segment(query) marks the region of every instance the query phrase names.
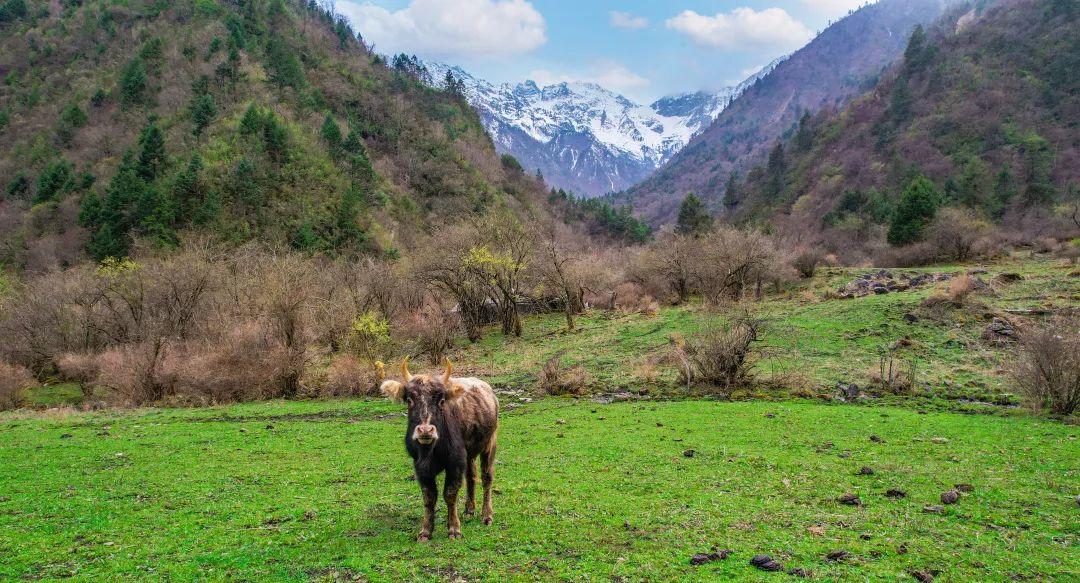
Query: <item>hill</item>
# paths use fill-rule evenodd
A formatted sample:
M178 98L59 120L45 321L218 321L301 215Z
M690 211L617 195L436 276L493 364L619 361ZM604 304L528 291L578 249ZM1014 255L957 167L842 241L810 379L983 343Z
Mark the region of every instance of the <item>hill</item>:
M946 0L884 0L861 8L828 27L820 35L737 98L712 124L652 177L618 197L633 204L640 214L654 224L674 221L679 203L688 192L693 192L718 209L727 183L733 171L745 176L746 171L765 158L773 142L792 128L803 114L841 105L874 85L880 73L902 53L911 30L917 25L933 22L945 10Z
M794 135L774 149L769 164L750 173L731 202L736 219L776 219L806 232L832 231L831 240L846 242L873 238L875 225L893 223L901 195L918 175L928 177L937 196L934 205L961 207L980 217L1020 227L1067 197L1078 198L1074 185L1080 180L1080 38L1075 34L1080 4L1074 0L1019 0L999 3L975 2L925 33L921 30L912 36L904 59L889 70L875 88L843 109L805 118Z
M393 70L358 39L345 20L315 2L287 0L229 2L210 0L103 2L58 2L6 0L0 22L0 263L34 272L79 262L87 253L94 259L127 253L134 246L171 248L185 232L198 232L226 242L258 240L303 250L336 254L391 254L408 247L433 216L444 221L489 207L506 206L520 210L545 199L540 183L500 161L476 113L459 97L430 88Z

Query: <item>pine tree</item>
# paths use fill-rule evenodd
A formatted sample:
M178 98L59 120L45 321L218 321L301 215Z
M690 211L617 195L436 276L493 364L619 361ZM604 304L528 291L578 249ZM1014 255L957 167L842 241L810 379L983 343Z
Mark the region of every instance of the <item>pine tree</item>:
M784 148L782 143L778 141L773 149L770 153L766 169L768 180L765 187L765 198L767 202L774 202L779 199L786 187L786 168L787 166Z
M78 219L80 226L89 229L95 229L100 225L102 209L102 202L100 196L95 192L89 192L83 199L80 206L80 211Z
M131 60L121 73L120 86L119 90L120 94L120 101L122 105L127 106L142 103L145 98L148 80L146 67L144 61L137 57Z
M328 145L332 153L336 154L341 149L342 143L342 132L340 127L336 121L331 115L327 115L321 127L321 137Z
M155 245L167 247L175 245L177 240L173 225L176 213L176 207L174 199L167 192L150 184L143 192L136 204L137 225L139 233L152 241Z
M917 71L922 69L928 62L930 58L930 50L928 46L927 37L925 30L921 24L915 27L910 37L905 53L905 66L908 71Z
M682 234L698 236L711 230L713 223L713 218L708 212L700 199L694 193L688 193L681 204L680 207L676 225L676 232Z
M288 157L288 136L286 128L277 118L273 113L268 113L264 119L263 134L264 144L268 155L273 162L281 164L287 161Z
M990 213L995 220L999 220L1004 217L1005 213L1018 191L1012 171L1008 165L1004 165L1001 169L996 177Z
M250 104L240 122L239 127L240 133L244 135L252 135L257 133L263 128L263 116L259 108L254 104Z
M71 163L63 159L58 159L49 164L39 177L37 187L37 193L32 203L37 204L50 201L69 191L73 185L73 167Z
M735 207L739 205L741 201L741 193L739 189L738 174L736 171L732 171L727 180L724 192L724 204L728 209L729 213L733 211Z
M968 160L958 181L958 188L957 199L960 204L973 208L980 208L986 203L986 193L989 189L988 180L988 171L986 165L977 156L972 156Z
M901 195L898 205L893 214L888 234L888 242L895 246L902 246L919 241L922 237L924 229L935 217L942 198L933 183L923 176L918 176L906 188Z
M202 157L197 153L192 156L186 168L177 175L173 184L172 195L176 205L179 223L184 223L194 210L197 203L201 202L201 185L199 179L199 173L203 167Z
M140 177L147 182L153 182L164 170L167 160L163 133L155 122L151 122L142 132L139 139L139 144L141 149L138 162L138 172Z
M216 190L210 190L206 195L202 203L196 210L193 216L193 224L200 226L210 226L217 222L220 217L222 209L222 205L220 193Z
M357 216L359 208L363 202L364 198L362 191L357 186L352 186L343 193L338 209L335 223L336 233L336 240L335 245L339 248L358 247L364 243L366 239L365 232L357 225Z
M194 126L193 133L198 138L205 129L213 120L217 116L218 112L212 93L205 93L195 98L191 108L191 113Z
M1026 181L1025 202L1030 205L1046 205L1052 203L1056 197L1056 189L1052 180L1054 153L1049 142L1036 133L1032 132L1023 139L1022 150L1026 166Z
M909 82L905 76L900 76L896 81L891 94L888 110L888 116L894 125L899 125L906 121L910 118L913 99L910 88Z

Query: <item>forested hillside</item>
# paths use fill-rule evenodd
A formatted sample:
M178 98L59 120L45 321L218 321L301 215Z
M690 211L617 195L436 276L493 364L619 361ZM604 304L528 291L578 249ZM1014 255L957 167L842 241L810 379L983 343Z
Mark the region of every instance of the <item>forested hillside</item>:
M1080 5L1076 0L1018 0L973 3L953 27L950 22L912 35L903 60L886 73L880 85L845 109L803 118L793 137L774 146L767 163L753 171L728 199L735 220L771 220L810 232L829 232L825 239L845 248L884 235L892 245L904 245L922 240L925 228L943 206L961 208L967 227L991 220L1025 230L1052 228L1054 207L1076 202L1080 167L1080 145L1077 140L1080 117L1080 35L1076 35ZM1067 216L1057 219L1067 226Z
M199 232L224 242L260 241L327 254L394 254L426 230L432 216L444 221L469 212L506 205L519 210L547 197L540 183L499 159L475 112L457 96L429 88L387 67L324 2L298 0L63 1L5 0L0 11L0 264L20 270L36 271L128 253L134 246L169 249L187 232Z
M679 202L689 191L694 193L718 210L731 175L744 176L748 170L765 159L773 142L791 130L806 111L814 112L841 106L873 86L884 69L903 53L907 37L915 26L932 22L940 16L952 0L883 0L863 7L824 30L820 35L733 101L715 122L648 180L630 190L621 198L631 202L642 216L654 223L674 222Z

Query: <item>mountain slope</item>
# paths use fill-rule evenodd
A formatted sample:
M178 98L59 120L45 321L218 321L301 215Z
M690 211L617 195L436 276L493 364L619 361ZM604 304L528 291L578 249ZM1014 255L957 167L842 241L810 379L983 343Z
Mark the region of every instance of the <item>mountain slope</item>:
M986 218L1026 225L1025 218L1063 199L1080 181L1080 37L1076 32L1080 19L1080 3L1076 0L1009 0L961 5L923 37L914 38L903 60L886 73L878 86L839 113L826 113L806 122L784 146L780 162L752 172L738 190L737 219L761 218L796 225L805 234L832 230L826 240L865 242L875 235L874 225L888 221L902 190L919 174L929 178L944 197L943 204L967 208Z
M502 165L476 113L461 100L395 72L358 40L344 20L308 1L233 2L204 0L63 3L27 1L28 10L0 24L0 228L0 263L35 271L78 262L88 247L91 256L122 255L136 244L169 248L188 230L235 242L254 240L327 253L393 253L427 228L429 215L444 221L493 205L530 206L547 196L536 181Z
M773 142L792 128L803 114L841 105L873 85L881 71L901 54L912 29L917 25L932 22L940 15L949 0L882 0L878 3L866 6L830 26L811 42L732 102L711 126L693 140L654 176L618 197L633 204L640 214L656 224L673 221L679 204L687 192L694 192L715 207L721 201L725 184L733 170L745 175L746 170L763 160Z
M666 97L648 106L641 105L592 83L560 83L540 88L533 80L515 85L506 84L496 85L473 76L460 68L438 63L423 64L422 77L437 86L443 87L448 72L461 82L466 99L477 109L498 150L513 155L527 170L540 170L548 184L587 196L594 196L622 190L639 182L683 148L693 136L708 126L731 101L776 66L779 60L738 86L727 88L715 93L696 92Z

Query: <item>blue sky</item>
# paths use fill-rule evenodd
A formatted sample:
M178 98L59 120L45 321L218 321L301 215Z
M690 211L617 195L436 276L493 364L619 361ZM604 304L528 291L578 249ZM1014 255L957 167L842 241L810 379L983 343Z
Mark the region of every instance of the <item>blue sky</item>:
M672 0L666 1L618 0L336 0L337 10L350 18L358 31L382 53L404 52L459 65L479 76L495 82L516 82L531 78L542 84L563 81L594 81L644 103L663 95L699 89L713 89L737 83L768 62L805 44L815 33L867 0Z

